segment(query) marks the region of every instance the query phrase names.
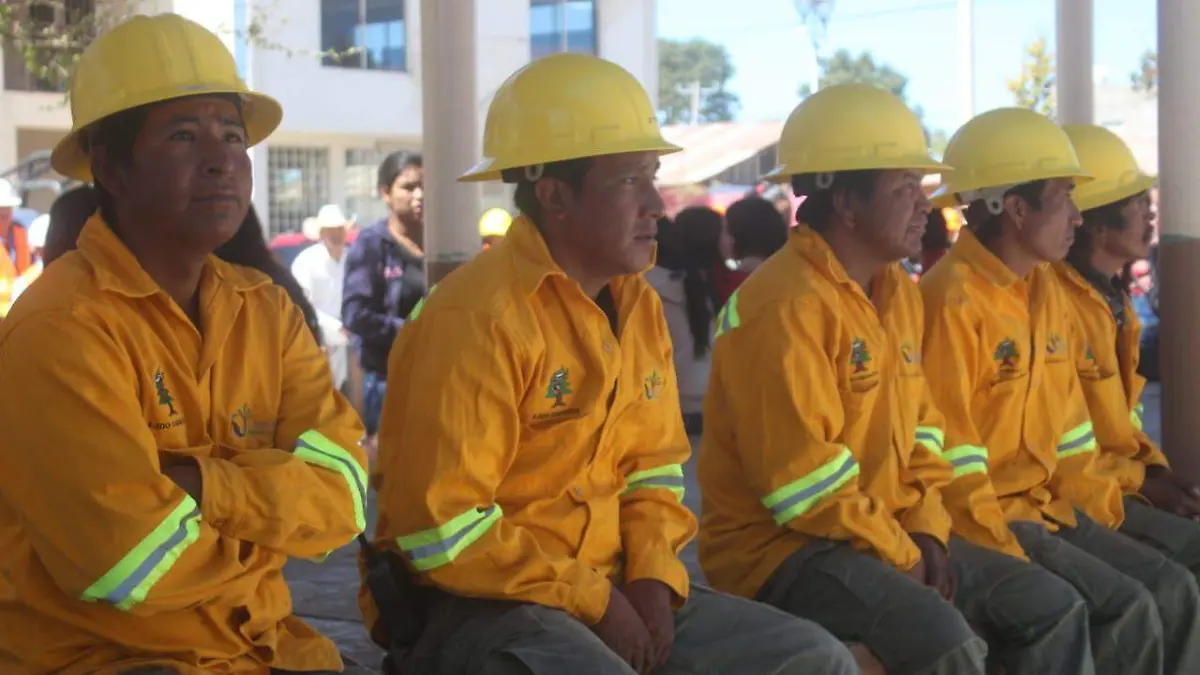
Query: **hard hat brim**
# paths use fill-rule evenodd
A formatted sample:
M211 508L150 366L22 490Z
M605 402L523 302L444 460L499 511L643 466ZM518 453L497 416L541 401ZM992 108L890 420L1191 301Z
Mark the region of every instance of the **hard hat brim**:
M1103 193L1092 195L1084 199L1075 199L1077 208L1081 211L1086 211L1108 205L1139 194L1153 188L1157 182L1157 177L1141 173L1135 180L1120 186L1116 189Z
M606 152L590 155L578 155L571 153L563 153L563 155L540 158L536 161L500 163L494 158L486 157L458 178L458 182L486 182L501 181L503 171L534 165L595 157L637 152L655 152L662 156L678 152L684 149L661 138L656 140L640 140L628 143L623 147L619 145L609 147Z
M950 182L942 185L930 195L930 201L932 205L939 208L954 207L962 205L957 196L961 192L977 190L992 187L987 185L977 186L960 187ZM1075 167L1076 171L1056 172L1050 175L1042 175L1031 178L1023 177L1017 182L1007 183L1011 185L1021 185L1042 180L1071 179L1078 185L1092 182L1096 178L1079 167Z
M147 105L196 96L227 94L237 95L242 100L242 114L247 136L247 146L252 147L263 141L273 133L281 123L283 115L282 106L272 97L256 92L221 87L198 92L194 90L182 91L176 88L145 101L142 105ZM101 120L124 111L119 110L74 129L57 144L51 154L51 165L54 170L65 177L85 182L93 182L90 157L84 150L80 141L83 133Z
M948 174L953 172L953 168L948 165L936 161L931 157L917 158L900 159L896 162L881 166L882 162L872 162L873 166L865 166L851 162L847 162L842 166L831 167L822 171L832 173L850 171L873 170L895 170L916 171L925 175L936 174ZM775 183L786 183L795 175L801 175L815 172L807 169L800 171L794 170L786 165L779 165L769 172L760 177L760 180Z

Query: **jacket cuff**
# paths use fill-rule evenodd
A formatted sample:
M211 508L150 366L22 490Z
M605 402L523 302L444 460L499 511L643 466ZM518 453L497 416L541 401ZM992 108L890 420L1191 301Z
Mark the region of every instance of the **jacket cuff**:
M677 609L684 605L688 599L690 587L690 578L687 569L674 553L644 554L629 562L624 573L626 583L641 579L651 579L663 582L673 593L672 606Z
M607 610L613 586L607 578L589 569L593 573L573 584L569 598L570 606L565 609L587 625L592 626L598 623L603 617Z
M905 511L901 520L901 526L909 535L922 534L929 535L941 543L944 547L948 545L951 529L951 520L945 509L940 498L931 499L927 498Z
M226 460L210 457L194 457L201 473L203 492L200 507L202 518L215 529L230 536L232 532L236 532L244 509L245 491L241 485L243 478L240 469Z

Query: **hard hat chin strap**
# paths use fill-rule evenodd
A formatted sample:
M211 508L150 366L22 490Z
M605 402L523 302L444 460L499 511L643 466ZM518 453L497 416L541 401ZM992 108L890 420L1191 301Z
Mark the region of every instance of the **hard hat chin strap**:
M535 165L525 166L523 170L525 179L531 183L538 181L544 176L546 164L537 164Z
M993 186L970 191L966 191L958 193L959 200L968 205L976 201L983 201L989 213L994 216L1000 216L1004 210L1004 197L1007 192L1019 184L1011 185Z
M814 185L819 190L826 190L833 186L835 178L835 172L821 172L814 174Z

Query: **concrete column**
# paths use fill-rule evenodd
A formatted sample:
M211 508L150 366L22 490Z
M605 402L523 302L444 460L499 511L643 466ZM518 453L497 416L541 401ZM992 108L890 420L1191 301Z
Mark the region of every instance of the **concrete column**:
M476 224L482 211L479 185L458 183L455 178L479 160L476 148L480 131L477 116L475 0L421 0L421 78L423 117L423 151L425 174L426 269L431 286L476 253L482 247Z
M1200 136L1194 132L1194 111L1200 108L1200 74L1194 67L1200 60L1200 3L1195 0L1158 0L1159 80L1159 150L1160 188L1159 221L1161 229L1159 258L1160 316L1159 354L1162 383L1163 445L1175 470L1200 483L1200 376L1200 279L1200 192L1194 188L1200 181Z
M1056 22L1057 36L1057 98L1058 122L1062 124L1094 124L1093 44L1094 22L1093 0L1057 0Z

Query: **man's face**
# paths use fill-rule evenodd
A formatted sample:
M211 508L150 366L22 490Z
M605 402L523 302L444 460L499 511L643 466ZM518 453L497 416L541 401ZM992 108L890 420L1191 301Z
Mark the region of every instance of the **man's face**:
M107 167L102 181L128 212L137 213L142 227L153 228L151 232L124 231L125 236L153 238L173 247L185 246L208 253L233 238L248 211L252 186L252 175L245 130L239 110L229 99L216 97L193 97L159 104L151 107L134 144L130 167Z
M331 228L323 228L320 232L320 238L327 246L338 247L344 246L347 236L347 228L343 227L333 227Z
M899 170L884 170L879 173L872 198L866 201L852 196L855 231L871 245L884 260L895 261L910 257L921 252L921 238L925 231L930 204L921 185L921 174L913 171Z
M395 215L405 225L421 225L423 221L423 193L424 167L408 165L400 174L389 188L380 187L381 197L388 207L390 213Z
M658 220L664 213L666 207L654 183L658 165L658 155L654 152L636 152L597 157L593 161L578 192L566 189L567 198L564 207L561 234L592 266L591 273L597 276L611 277L640 272L650 265L654 254Z
M1018 239L1022 246L1038 260L1044 262L1060 261L1065 258L1075 238L1075 230L1082 222L1082 217L1071 196L1073 182L1069 179L1053 179L1046 182L1041 198L1041 209L1035 209L1019 197L1011 196L1005 201L1017 200L1021 202L1014 219L1018 226Z
M1120 229L1107 229L1103 231L1101 244L1112 257L1130 261L1144 259L1148 256L1155 229L1156 214L1152 204L1149 192L1144 192L1130 199L1120 211L1124 226Z

